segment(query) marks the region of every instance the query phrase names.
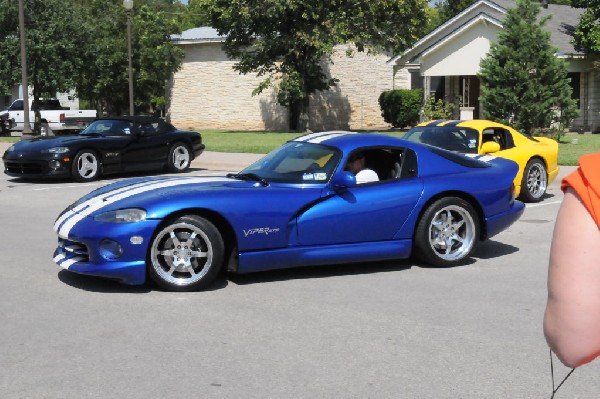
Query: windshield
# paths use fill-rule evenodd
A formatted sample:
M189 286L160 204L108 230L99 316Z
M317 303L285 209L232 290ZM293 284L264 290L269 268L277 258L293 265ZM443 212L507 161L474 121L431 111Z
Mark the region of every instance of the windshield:
M430 145L452 151L464 153L478 153L479 143L479 135L478 131L474 129L454 126L417 126L408 131L403 138L411 141Z
M285 144L281 147L273 151L261 159L240 172L237 176L251 175L255 175L269 182L277 182L311 184L322 184L328 181L340 161L341 154L338 149L319 144L292 141Z
M132 131L133 127L133 123L129 121L125 120L113 119L115 120L108 119L103 120L98 120L93 122L86 128L80 133L83 135L91 135L114 136L123 136L130 135Z

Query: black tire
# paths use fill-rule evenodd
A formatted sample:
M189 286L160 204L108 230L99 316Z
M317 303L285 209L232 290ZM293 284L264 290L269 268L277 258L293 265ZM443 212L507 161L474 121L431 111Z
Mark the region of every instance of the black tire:
M413 257L432 266L447 267L458 265L471 254L479 239L480 231L478 216L472 205L463 199L456 197L449 197L439 199L430 205L421 216L416 227L413 244Z
M224 243L221 235L216 227L208 220L199 216L189 215L177 219L165 226L161 227L153 239L150 246L147 265L149 277L161 287L170 291L192 291L206 288L219 273L223 265L224 253Z
M175 143L171 148L169 152L168 162L167 167L172 172L179 173L187 170L190 166L192 158L190 149L186 144L182 143Z
M71 170L73 179L80 182L87 182L97 179L100 174L100 163L98 155L94 151L88 150L82 150L77 153L73 160Z
M527 164L524 171L521 184L520 199L524 202L537 202L541 201L547 190L548 177L546 168L544 162L538 159L532 159Z

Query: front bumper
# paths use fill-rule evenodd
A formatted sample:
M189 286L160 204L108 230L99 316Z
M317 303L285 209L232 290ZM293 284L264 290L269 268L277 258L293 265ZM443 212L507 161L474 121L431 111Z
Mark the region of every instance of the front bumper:
M44 177L53 178L61 178L70 177L72 164L71 159L63 154L43 154L37 153L33 154L18 152L7 153L3 156L4 170L5 174L12 177L33 178L40 178Z
M117 280L124 284L135 285L143 284L146 279L146 259L149 243L155 229L160 221L156 220L146 220L142 222L121 224L117 223L103 223L94 221L92 217L86 217L73 227L67 239L59 236L57 247L53 255L53 261L62 268L80 274L102 277ZM122 255L112 260L102 250L102 243L106 240L118 244L122 250ZM142 242L138 242L141 236ZM137 238L134 243L133 237Z

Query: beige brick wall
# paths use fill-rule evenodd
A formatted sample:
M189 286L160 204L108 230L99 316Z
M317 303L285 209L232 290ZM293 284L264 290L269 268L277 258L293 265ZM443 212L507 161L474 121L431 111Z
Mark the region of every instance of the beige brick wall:
M222 50L220 43L205 43L207 44L184 45L185 57L181 69L174 74L169 92L168 116L173 124L180 128L254 130L285 130L287 126L287 111L276 104L270 93L252 97L252 92L261 80L253 75L241 75L232 68L234 62L228 59Z
M255 97L251 94L261 80L253 75L241 75L232 69L234 61L228 59L218 42L182 46L186 54L182 67L173 77L169 91L168 117L175 126L182 128L210 129L263 130L285 131L288 127L287 110L277 104L272 90ZM317 93L311 97L309 126L313 131L340 129L368 129L389 128L381 116L378 99L381 92L392 88L392 67L387 65L388 55L383 54L375 55L353 51L351 57L347 56L348 45L337 46L332 57L333 64L328 64L326 68L330 75L340 80L338 86L326 92Z

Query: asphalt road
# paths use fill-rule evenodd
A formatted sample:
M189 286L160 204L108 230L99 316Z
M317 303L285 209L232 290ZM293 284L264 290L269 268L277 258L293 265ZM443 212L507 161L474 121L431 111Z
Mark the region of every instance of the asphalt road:
M551 386L549 355L542 333L542 319L546 296L546 271L553 224L562 195L555 181L543 203L528 206L522 218L514 226L477 248L470 265L446 269L425 268L406 261L288 270L241 276L223 276L209 292L169 293L148 286L132 287L62 271L50 260L57 241L51 225L61 209L92 189L118 178L87 184L65 182L31 183L0 176L0 251L0 398L529 398L550 398ZM597 398L600 391L600 361L576 370L555 397L560 398ZM224 174L195 164L191 175ZM555 360L557 381L568 371Z

